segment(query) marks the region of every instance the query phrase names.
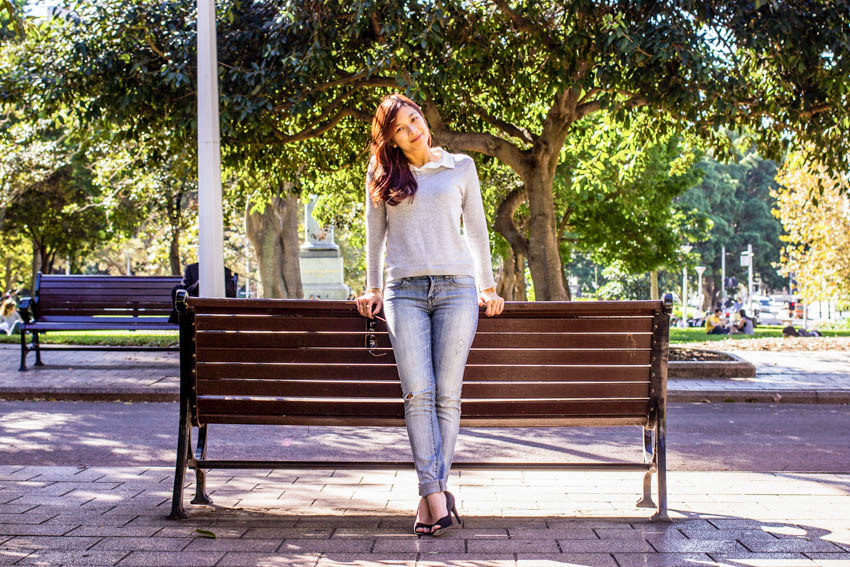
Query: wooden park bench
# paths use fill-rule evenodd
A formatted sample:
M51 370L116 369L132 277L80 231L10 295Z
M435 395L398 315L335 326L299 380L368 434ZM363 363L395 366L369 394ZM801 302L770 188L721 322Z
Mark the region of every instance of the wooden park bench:
M209 424L252 424L362 426L404 426L404 413L401 389L385 322L360 316L353 301L264 300L189 298L179 291L181 383L179 433L171 519L187 518L182 502L186 467L194 467L196 480L194 504L212 504L204 486L207 469L346 469L413 468L410 462L209 460L206 455ZM666 489L665 417L669 322L672 299L660 301L584 302L507 302L502 314L491 318L481 314L464 376L461 427L640 426L642 430L643 463L538 463L454 462L454 469L584 470L588 469L645 470L640 507L656 507L650 495L652 474L657 475L658 503L653 519L668 520ZM193 428L197 428L195 451L191 451Z
M172 289L183 281L179 276L146 277L140 276L71 275L44 275L38 272L32 297L26 297L20 302L19 309L24 322L21 332L21 364L19 370L26 371L26 356L29 351L35 351L35 366L41 366L41 350L56 350L39 345L39 334L52 331L131 330L177 330L177 325L167 322L172 308ZM110 350L114 347L76 345L70 348L77 350ZM174 347L144 347L145 350L174 350ZM32 334L32 344L28 346L26 338L27 333ZM138 347L121 347L128 349L138 349Z

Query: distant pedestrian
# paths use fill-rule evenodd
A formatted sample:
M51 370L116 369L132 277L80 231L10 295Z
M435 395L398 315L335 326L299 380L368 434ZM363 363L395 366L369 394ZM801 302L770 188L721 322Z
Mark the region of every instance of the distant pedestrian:
M729 329L723 322L720 316L722 311L718 308L716 308L713 313L713 314L706 318L705 325L705 330L706 334L729 334Z
M9 296L3 300L0 306L0 331L8 335L19 333L24 322L17 311L16 303L13 297Z
M731 332L734 334L754 335L754 325L752 319L749 317L744 309L740 309L739 314L739 319L732 326Z

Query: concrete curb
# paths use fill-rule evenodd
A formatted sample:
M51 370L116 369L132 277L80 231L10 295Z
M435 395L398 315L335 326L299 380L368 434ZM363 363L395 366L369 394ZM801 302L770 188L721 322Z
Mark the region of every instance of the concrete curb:
M51 389L22 387L20 388L0 388L0 400L14 401L41 400L70 401L135 402L179 402L179 392L157 391L122 390L113 389L109 391L79 388L55 388Z
M674 391L668 391L668 401L672 403L691 403L695 402L710 403L766 403L827 404L850 404L850 391L836 390L746 390L724 391L715 390L707 391L690 390Z
M756 369L753 364L731 353L723 351L723 354L735 359L731 361L668 361L668 378L691 378L704 379L756 377Z

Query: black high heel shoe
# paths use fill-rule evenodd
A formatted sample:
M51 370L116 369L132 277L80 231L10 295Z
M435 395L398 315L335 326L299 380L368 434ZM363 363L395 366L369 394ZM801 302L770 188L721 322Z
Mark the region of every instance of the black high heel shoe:
M430 534L435 537L437 537L443 534L450 528L454 526L451 517L452 513L462 526L462 521L457 511L455 499L451 492L445 491L446 501L446 507L449 513L434 524L430 526Z
M424 499L420 499L420 502L418 506L415 521L413 530L414 534L419 535L430 535L431 531L432 525L427 523L418 522L419 517L422 503ZM427 531L418 531L424 528ZM427 507L427 500L425 500L426 505Z

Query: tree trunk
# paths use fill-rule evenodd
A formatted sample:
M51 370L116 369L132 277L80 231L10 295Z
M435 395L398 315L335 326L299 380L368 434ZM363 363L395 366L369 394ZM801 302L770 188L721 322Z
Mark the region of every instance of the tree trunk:
M247 234L252 243L257 257L262 287L262 298L303 298L299 259L300 243L298 231L298 222L300 203L297 195L291 193L292 184L286 184L278 196L274 197L266 205L262 213L249 213L246 218Z
M32 257L32 271L30 283L30 289L33 290L35 284L37 273L43 269L43 257L41 244L36 239L32 239L33 254Z
M530 213L528 247L528 263L535 291L535 300L540 301L562 301L569 300L569 294L564 278L558 243L554 209L553 178L544 175L543 167L539 166L531 170L532 174L528 180L524 178Z
M180 256L179 242L180 238L180 230L175 226L171 226L171 233L169 255L171 274L177 276L182 275Z
M516 253L511 249L508 257L502 259L501 276L497 284L496 292L507 301L527 301L527 294L525 282L525 259L521 253Z
M4 261L4 273L3 290L0 291L6 292L11 290L12 280L13 276L12 271L12 255L7 255Z
M659 300L658 279L658 270L652 270L649 275L650 277L650 300Z

